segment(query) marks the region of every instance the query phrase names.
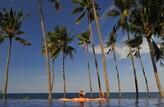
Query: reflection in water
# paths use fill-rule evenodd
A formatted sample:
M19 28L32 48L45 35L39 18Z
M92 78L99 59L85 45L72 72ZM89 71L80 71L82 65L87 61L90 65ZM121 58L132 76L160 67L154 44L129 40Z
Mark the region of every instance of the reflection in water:
M30 100L26 101L20 100L8 100L8 102L4 103L1 99L0 102L0 107L164 107L164 99L149 98L147 99L140 99L137 101L134 99L110 99L110 101L104 103L96 102L89 102L81 103L75 102L77 103L73 102L67 102L55 101L51 104L49 104L48 105L47 100Z
M164 107L164 102L163 104L164 99L158 99L156 106L157 107Z
M80 102L79 105L80 103L80 107L84 107L84 102Z

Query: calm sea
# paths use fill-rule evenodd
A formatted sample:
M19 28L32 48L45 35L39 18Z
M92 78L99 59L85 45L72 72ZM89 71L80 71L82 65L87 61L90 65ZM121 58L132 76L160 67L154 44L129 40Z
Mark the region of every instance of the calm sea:
M11 95L11 93L7 95L7 98L10 99L47 99L48 95L47 93L12 93ZM131 92L132 93L122 93L122 97L120 98L135 98L135 93ZM54 100L55 99L63 98L63 93L53 93L52 95ZM67 98L71 98L78 97L78 93L67 93L66 96ZM159 95L159 93L155 92L151 92L150 94L150 98L157 98L161 97ZM144 92L141 92L139 95L140 98L147 98L148 96L148 94ZM119 98L119 94L117 93L111 93L111 97L109 98ZM92 98L96 98L100 95L98 93L93 93ZM90 93L86 93L86 97L91 98L91 94ZM0 97L1 99L2 97L2 96Z
M99 102L94 102L96 101L82 103L74 102L63 102L58 100L58 99L63 97L63 93L57 93L53 94L54 101L50 104L48 102L46 93L33 93L23 94L25 93L19 94L8 94L8 98L7 102L4 102L4 101L0 99L0 107L164 107L164 99L162 99L160 98L158 93L151 93L151 94L150 98L147 97L147 93L140 93L140 98L137 102L135 98L135 93L123 93L121 99L119 98L118 93L112 93L109 101L101 103ZM67 93L67 97L69 98L78 97L78 93ZM94 97L98 97L98 93L94 93L93 96ZM87 92L86 97L90 97L90 93L88 93Z

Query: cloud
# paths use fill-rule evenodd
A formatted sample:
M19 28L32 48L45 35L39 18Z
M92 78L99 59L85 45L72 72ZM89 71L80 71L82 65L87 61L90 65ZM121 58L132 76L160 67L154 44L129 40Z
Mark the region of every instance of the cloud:
M116 48L116 53L118 58L121 59L126 59L127 57L128 51L129 53L129 48L125 45L117 45ZM140 49L141 54L145 54L149 53L149 49L148 44L146 40L147 39L143 39L143 42L141 46L141 51ZM94 47L95 49L96 54L99 55L101 54L101 50L100 45L98 45ZM108 53L106 52L110 49L105 47L104 49L105 53ZM93 53L92 50L91 46L90 48L89 46L89 52Z

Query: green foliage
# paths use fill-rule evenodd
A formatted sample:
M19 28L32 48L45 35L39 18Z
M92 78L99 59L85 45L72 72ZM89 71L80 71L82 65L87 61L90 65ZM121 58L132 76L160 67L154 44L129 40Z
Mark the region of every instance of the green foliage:
M162 42L161 47L158 46L152 38L152 45L151 43L152 47L153 51L152 49L153 53L153 54L157 62L161 62L159 63L164 64L164 53L163 48L163 44Z
M84 47L89 47L87 46L91 43L90 38L90 32L88 31L84 32L83 32L77 35L78 39L79 40L78 45L82 45Z
M109 11L105 14L110 17L111 15L112 17L119 16L121 13L117 10L113 9Z
M22 45L29 46L32 44L27 41L19 37L15 37L15 40L20 42Z
M27 17L23 14L23 10L18 11L18 12L13 10L13 9L8 10L4 9L1 11L0 12L0 32L3 32L0 38L0 42L1 42L5 39L3 38L11 38L9 39L16 38L14 39L18 41L22 44L27 46L30 45L32 45L27 41L25 40L20 37L19 36L25 33L24 32L24 31L21 30L22 24L24 20ZM2 36L3 35L5 36Z
M65 26L58 26L56 27L55 27L54 31L48 33L47 36L48 49L50 57L53 59L57 58L58 57L60 53L64 53L65 55L70 57L72 60L73 56L73 53L76 52L74 47L73 47L70 45L74 38L72 37L70 37L70 33L67 30ZM44 45L42 48L42 53L44 53Z
M117 34L116 36L117 29L116 25L117 27L116 23L113 27L112 31L109 35L109 38L107 42L106 41L107 47L109 47L113 44L115 44L116 40L116 38Z
M135 34L134 38L126 41L126 45L127 45L132 48L139 48L143 41L143 39L142 35L137 34L139 35Z
M4 37L0 35L0 44L4 41Z
M76 5L77 5L77 7L73 9L72 14L80 14L76 20L76 24L79 24L83 18L87 15L87 19L89 19L91 21L95 20L94 19L93 11L92 4L91 0L72 0L72 3ZM99 17L98 10L101 8L99 8L97 3L95 3L95 9L97 10L97 14Z

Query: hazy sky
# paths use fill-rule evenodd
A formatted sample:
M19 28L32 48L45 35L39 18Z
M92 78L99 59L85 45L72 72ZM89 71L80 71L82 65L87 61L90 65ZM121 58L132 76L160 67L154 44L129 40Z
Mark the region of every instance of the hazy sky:
M9 71L9 83L8 92L13 93L17 93L19 92L24 93L47 92L47 74L45 68L45 60L40 51L41 49L42 36L40 24L40 20L38 8L38 0L1 0L0 7L0 11L2 8L18 10L23 9L26 14L31 14L24 22L22 28L27 34L21 36L33 44L29 47L25 47L16 42L13 43L10 68ZM44 0L44 14L46 22L46 30L51 31L57 25L63 25L67 26L69 31L73 30L72 35L78 34L80 32L84 31L88 27L85 19L78 25L75 24L75 21L78 15L71 15L72 10L75 6L70 2L72 0L62 0L62 9L60 12L56 12L52 4L48 0ZM74 59L70 60L68 57L66 60L66 68L67 92L78 92L82 87L85 91L89 91L88 74L85 56L83 49L77 45L77 41L76 39L72 45L76 48L77 53L74 55ZM121 85L123 92L135 92L133 74L131 65L130 60L126 58L128 50L122 43L126 38L122 37L122 33L118 33L118 41L117 48L118 64L120 73ZM111 0L97 0L101 8L100 14L102 15L100 23L101 25L101 30L103 33L103 39L105 44L107 37L112 27L117 20L113 18L108 18L104 16L105 11L109 9L112 4ZM143 45L142 56L150 88L150 91L157 91L157 87L155 83L155 80L150 59L148 52L147 42L145 41ZM53 92L63 92L62 67L62 61L60 55L55 62L55 81L54 88ZM117 92L117 84L115 68L113 58L112 56L108 55L107 58L107 66L109 78L110 86L112 92ZM2 89L4 78L4 69L6 60L6 56L8 44L8 40L4 40L6 41L0 46L0 90ZM101 59L100 49L98 45L97 33L95 27L93 27L93 33L96 51L99 65L99 69L101 76L101 82L105 92ZM92 73L93 91L98 92L98 87L95 68L93 58L92 52L90 50L89 57ZM145 84L139 61L135 60L137 72L139 87L139 91L146 91ZM164 85L164 78L161 77L164 76L163 67L158 65L158 68L161 81L161 84Z

